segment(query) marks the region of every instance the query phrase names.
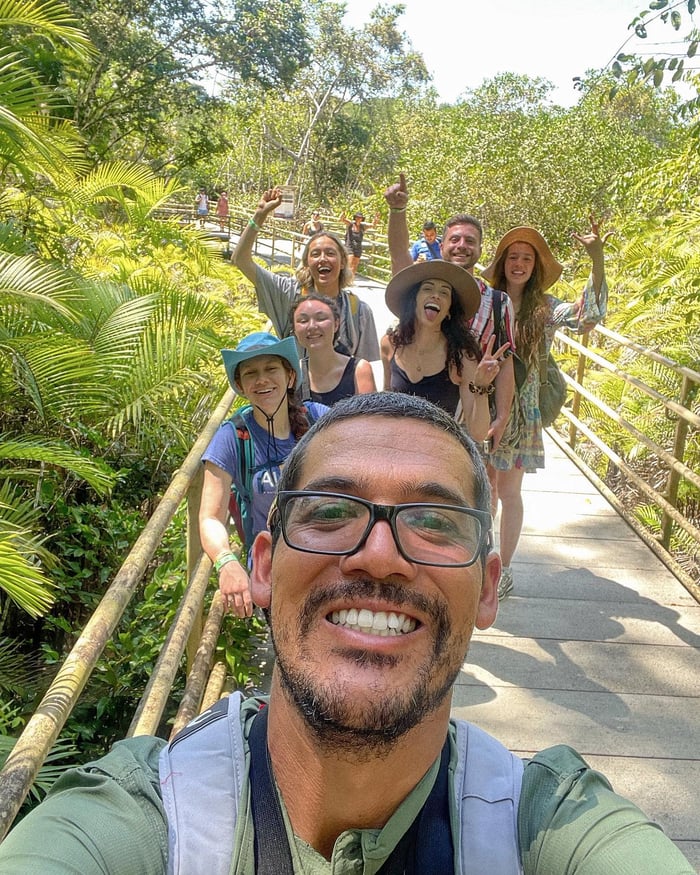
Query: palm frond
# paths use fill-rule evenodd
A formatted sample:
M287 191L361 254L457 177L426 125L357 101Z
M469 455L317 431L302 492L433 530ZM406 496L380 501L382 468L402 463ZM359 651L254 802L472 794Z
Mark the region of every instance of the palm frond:
M31 461L63 469L86 482L99 494L105 494L114 486L115 476L104 463L77 453L64 443L49 441L42 437L32 438L23 436L19 438L0 440L0 460L15 460Z

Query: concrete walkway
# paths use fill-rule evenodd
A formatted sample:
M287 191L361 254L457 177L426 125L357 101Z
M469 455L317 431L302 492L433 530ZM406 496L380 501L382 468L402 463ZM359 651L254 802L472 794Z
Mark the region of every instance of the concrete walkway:
M525 526L514 563L515 593L502 603L495 626L476 635L454 693L454 715L477 723L522 757L555 743L568 743L608 777L614 788L637 803L653 820L658 821L700 872L700 820L698 816L700 756L696 737L700 723L700 606L551 440L547 440L547 469L526 477L524 482Z

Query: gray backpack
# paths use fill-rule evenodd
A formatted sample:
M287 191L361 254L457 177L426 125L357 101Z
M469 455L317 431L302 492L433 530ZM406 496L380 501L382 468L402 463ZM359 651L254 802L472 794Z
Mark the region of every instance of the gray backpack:
M188 725L161 753L159 768L163 800L168 822L168 875L230 875L239 805L247 772L240 715L241 695L236 693L223 699ZM500 875L522 875L518 842L518 808L524 763L490 736L469 722L455 721L458 755L458 762L453 782L457 812L463 826L455 852L461 863L460 875L470 872L496 872Z

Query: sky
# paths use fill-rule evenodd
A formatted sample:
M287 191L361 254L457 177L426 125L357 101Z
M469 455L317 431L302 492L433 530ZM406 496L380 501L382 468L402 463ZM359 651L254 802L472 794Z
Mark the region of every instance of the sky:
M584 76L587 70L603 68L618 54L630 34L627 26L639 12L647 8L648 0L502 0L436 0L402 0L406 10L398 25L408 36L415 50L422 54L441 100L453 103L466 88L475 88L503 71L548 79L556 86L550 97L557 104L568 107L578 102L580 94L573 88L572 77ZM347 0L346 24L357 27L365 23L379 0ZM660 50L659 42L670 29L670 25L659 25L642 44L644 48ZM630 52L641 43L637 40L623 49Z

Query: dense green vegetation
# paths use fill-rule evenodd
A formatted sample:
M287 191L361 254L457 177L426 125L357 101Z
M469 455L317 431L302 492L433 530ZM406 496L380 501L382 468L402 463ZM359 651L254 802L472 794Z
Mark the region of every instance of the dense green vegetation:
M318 205L333 213L358 209L386 214L382 191L403 169L410 180L409 221L416 234L426 217L439 222L455 211L470 211L484 220L487 256L504 230L525 222L541 228L573 276L587 270L569 237L593 211L616 229L608 257L614 302L608 324L696 369L699 364L698 250L700 159L690 117L677 121L678 99L641 80L621 82L609 71L582 81L580 103L568 110L550 103L551 84L505 73L447 106L437 101L424 65L401 32L400 6L380 6L364 28L352 30L342 23L343 4L316 0L240 0L215 6L191 0L122 3L7 0L0 4L0 474L0 735L17 735L36 703L50 670L74 640L224 388L218 351L261 323L246 284L196 230L156 218L159 207L173 200L190 202L196 188L228 189L232 201L253 206L262 187L285 182L296 186L300 217ZM66 734L89 752L122 733L160 647L160 631L178 603L183 563L182 528L175 526L164 544L144 601L126 617ZM647 427L663 435L664 423L650 410Z

